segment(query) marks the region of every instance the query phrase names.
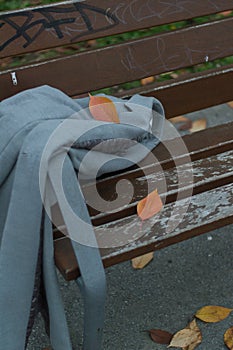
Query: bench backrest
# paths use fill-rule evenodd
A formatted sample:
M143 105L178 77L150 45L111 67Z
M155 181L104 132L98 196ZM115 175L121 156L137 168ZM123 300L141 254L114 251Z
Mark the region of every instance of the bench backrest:
M160 76L165 73L199 65L208 62L208 68L212 68L210 62L225 57L230 57L228 62L232 62L233 48L233 16L226 16L233 8L233 2L229 0L220 0L206 1L200 0L190 1L128 0L122 1L87 0L83 1L69 1L47 6L42 6L15 11L2 12L0 16L0 57L2 62L0 76L0 101L22 90L45 84L59 88L72 97L107 87L119 85L128 82L133 82L148 76ZM233 63L205 71L181 74L169 81L156 81L152 84L120 92L124 96L137 92L155 96L165 104L167 118L169 117L222 103L233 99ZM62 47L58 52L65 52L64 46L71 48L72 54L29 63L15 67L10 66L12 56L19 56L23 63L22 54L34 58L33 52ZM91 44L90 40L101 38L116 34L117 44L113 44L114 38L109 45L104 41L105 46L88 48ZM139 30L145 35L138 38L138 34L134 33L135 39L128 40L128 32ZM197 19L201 16L206 16L203 23ZM47 56L54 55L52 50ZM218 14L224 11L225 16ZM73 50L75 45L78 50Z

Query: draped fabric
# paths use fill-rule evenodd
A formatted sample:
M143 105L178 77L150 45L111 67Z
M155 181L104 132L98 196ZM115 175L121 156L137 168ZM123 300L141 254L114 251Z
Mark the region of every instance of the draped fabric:
M49 208L57 201L61 208L82 275L88 275L91 280L96 271L102 276L104 271L90 219L77 177L77 171L81 178L90 179L100 175L127 167L143 159L149 151L157 145L163 128L164 112L160 102L153 98L148 98L137 95L126 101L109 96L115 104L120 118L120 124L115 124L93 120L88 109L89 98L73 100L62 92L49 86L44 86L24 91L0 103L0 316L0 349L9 350L24 350L37 307L43 304L44 310L48 310L49 329L51 344L54 350L72 350L53 258L53 248L52 225ZM68 200L68 206L64 205L63 196Z

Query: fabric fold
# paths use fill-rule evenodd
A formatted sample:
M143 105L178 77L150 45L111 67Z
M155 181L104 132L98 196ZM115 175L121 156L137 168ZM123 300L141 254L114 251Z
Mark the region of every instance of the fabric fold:
M22 92L0 103L0 278L0 349L9 350L24 350L36 272L42 221L43 243L43 279L49 311L51 344L54 350L72 349L53 259L52 223L50 208L56 201L60 207L82 274L92 278L91 269L97 268L99 274L104 276L104 270L86 205L79 183L79 179L94 179L102 174L122 169L140 161L159 143L163 132L164 112L161 103L153 98L148 98L137 95L126 101L109 96L116 105L121 123L117 125L93 120L88 108L89 98L73 100L60 91L47 85ZM84 259L89 254L90 259ZM42 214L45 209L44 220Z

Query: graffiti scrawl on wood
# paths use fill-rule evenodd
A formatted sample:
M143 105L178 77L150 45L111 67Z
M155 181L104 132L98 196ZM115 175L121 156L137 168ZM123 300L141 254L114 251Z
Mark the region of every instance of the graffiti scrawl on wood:
M19 45L19 41L23 48L27 48L35 42L37 38L43 34L49 35L58 40L69 37L69 42L74 42L86 35L101 31L107 30L119 23L116 16L106 9L87 4L81 2L77 2L67 6L54 6L20 11L0 16L0 28L5 27L7 35L0 43L0 51L2 51L11 45ZM102 16L101 24L98 18Z

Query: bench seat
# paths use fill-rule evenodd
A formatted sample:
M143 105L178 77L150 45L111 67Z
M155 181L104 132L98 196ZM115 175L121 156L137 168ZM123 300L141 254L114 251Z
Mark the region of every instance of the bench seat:
M0 100L10 97L21 91L43 85L49 85L59 89L72 98L93 94L102 89L108 94L126 98L136 93L157 98L163 105L167 119L231 101L233 97L232 83L233 79L233 47L232 43L233 27L233 4L232 0L194 1L145 1L91 0L75 1L70 0L62 2L0 13L0 28L1 32L0 55L2 62L0 74ZM98 193L107 201L106 211L97 211L98 206L92 204L96 183L81 183L82 189L94 227L103 263L107 267L201 234L233 222L233 122L161 142L148 157L135 166L118 173L109 174L97 180ZM70 239L64 233L64 221L56 204L53 209L58 225L54 230L54 256L56 265L66 280L76 280L84 297L84 323L83 350L100 349L104 322L104 309L106 293L104 272L98 255L99 271L92 259L79 260L80 267L87 266L87 272L80 274ZM136 214L137 203L147 196L149 188L157 188L164 205L160 213L142 223ZM133 188L133 195L128 204L112 207L117 195L117 185L123 180L128 181L124 190ZM145 86L141 80L148 77L155 81ZM92 250L94 257L97 250Z
M168 157L161 162L167 169L162 172L156 171L156 164L144 165L144 175L141 170L135 169L99 181L99 192L105 190L105 194L109 192L109 199L113 194L113 189L118 181L124 177L130 180L135 189L134 197L127 207L118 208L112 212L101 214L93 213L92 218L93 222L98 225L95 229L98 242L101 247L110 245L107 230L111 227L111 243L115 244L116 248L102 248L101 253L103 261L105 267L127 260L144 253L165 247L169 245L195 236L233 222L233 141L231 136L233 132L233 123L227 123L195 134L183 136L183 139L189 147L189 153L192 159L192 177L193 182L188 185L184 181L184 186L178 186L177 179L177 169L172 167ZM55 248L55 263L66 280L76 279L79 275L78 266L69 238L59 234L59 228L54 231L56 236L54 244ZM168 190L164 193L159 192L166 204L160 213L154 217L142 223L136 214L136 205L138 201L146 196L148 189L148 182L157 189L164 175ZM179 225L165 235L164 232L175 202L183 208L188 199L191 190L193 194L187 211ZM126 233L130 236L134 233L140 235L140 229L144 233L135 242L135 235L132 243L124 245ZM92 195L93 191L92 185L84 185L83 191L87 198ZM183 153L183 157L179 157L180 166L185 165L188 156ZM158 154L165 145L160 145L154 150L154 154ZM195 150L197 140L199 148ZM168 140L169 144L175 140ZM201 148L202 141L206 141Z

